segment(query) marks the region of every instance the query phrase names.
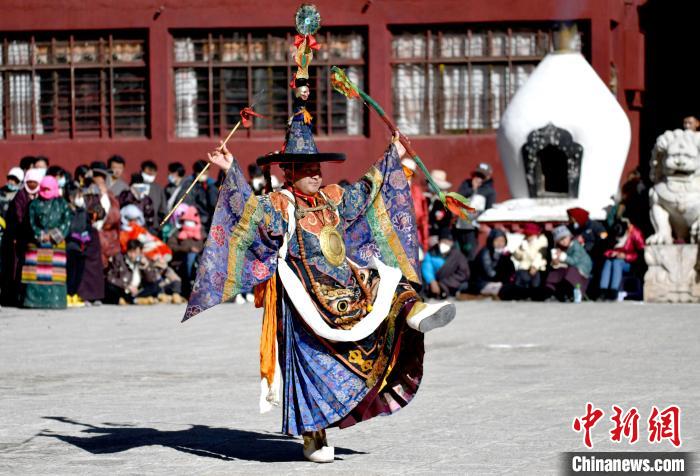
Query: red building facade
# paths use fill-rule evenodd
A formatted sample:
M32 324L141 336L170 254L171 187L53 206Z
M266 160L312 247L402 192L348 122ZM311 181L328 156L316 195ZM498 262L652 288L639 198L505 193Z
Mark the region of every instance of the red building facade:
M237 111L264 89L258 110L267 116L251 130L236 133L229 146L243 165L281 146L285 118L290 101L286 86L291 65L287 51L298 1L169 1L159 4L134 0L97 4L69 0L58 7L46 7L46 3L29 0L3 6L0 29L3 46L2 134L0 138L0 175L26 155L43 155L72 171L74 166L118 154L126 158L130 172L143 160L152 159L163 167L173 160L188 164L205 157L236 120ZM346 67L407 133L429 168L442 168L456 187L480 161L493 163L499 200L509 195L496 147L495 132L500 114L527 74L551 47L551 33L561 21L576 22L581 33L581 49L604 82L609 84L631 121L633 133L627 168L632 170L640 161L640 112L644 82L644 39L640 31L638 12L643 0L437 0L430 2L407 0L316 1L323 18L319 39L324 48L314 63L316 135L319 150L347 152L349 161L340 167L327 169L328 180L356 179L385 148L390 134L377 116L330 91L326 72L333 63Z

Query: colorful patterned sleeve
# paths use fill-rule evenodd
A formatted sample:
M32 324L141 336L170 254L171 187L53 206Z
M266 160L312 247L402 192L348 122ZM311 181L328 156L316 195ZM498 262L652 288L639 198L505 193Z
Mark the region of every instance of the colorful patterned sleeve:
M255 196L235 160L220 190L209 234L200 261L194 286L183 321L188 319L220 303L231 300L239 293L251 292L254 286L267 280L275 274L277 254L284 232L284 223L281 212L272 207L269 196Z
M400 268L406 278L420 284L418 269L418 249L419 245L415 214L409 186L394 145L390 145L382 158L374 164L366 174L357 182L344 189L338 208L340 214L345 224L345 239L348 256L357 263L365 265L374 257L379 258L383 263Z

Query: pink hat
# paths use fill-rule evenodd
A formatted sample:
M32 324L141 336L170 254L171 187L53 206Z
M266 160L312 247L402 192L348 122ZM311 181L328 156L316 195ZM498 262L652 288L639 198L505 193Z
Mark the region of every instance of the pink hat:
M42 199L49 200L60 196L58 183L55 177L51 176L46 176L41 180L40 185L39 195Z

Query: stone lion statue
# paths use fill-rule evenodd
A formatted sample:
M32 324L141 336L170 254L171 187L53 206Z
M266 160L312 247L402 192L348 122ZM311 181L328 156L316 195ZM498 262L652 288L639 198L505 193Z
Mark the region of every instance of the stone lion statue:
M654 185L650 192L651 220L656 232L646 240L648 244L672 244L676 238L687 243L700 243L700 133L688 130L675 130L666 132L658 137L651 157L651 178Z

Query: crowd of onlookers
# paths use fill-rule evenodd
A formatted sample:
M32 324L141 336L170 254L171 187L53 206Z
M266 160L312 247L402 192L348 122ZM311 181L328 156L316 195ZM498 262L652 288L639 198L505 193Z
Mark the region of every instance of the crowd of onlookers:
M421 267L424 292L428 297L443 298L451 296L466 300L485 298L508 300L557 300L561 301L642 299L645 264L643 256L644 232L649 233L647 191L637 171L629 175L614 206L610 207L604 220L592 220L588 211L581 208L567 209L568 221L561 223L521 223L491 227L479 223L479 216L496 202L491 165L482 162L459 187L458 192L468 198L474 210L467 219L454 217L433 194L427 192L424 182L418 178L410 178L422 251ZM431 175L438 186L446 191L452 188L443 170L434 170ZM404 167L410 170L416 167L411 159L404 159Z
M139 172L125 178L125 159L114 155L106 162L97 161L77 167L72 173L42 157L26 157L8 172L6 184L0 189L1 297L3 305L36 308L80 307L105 303L118 304L184 303L190 293L199 256L208 233L223 174L214 179L202 172L207 162L197 161L189 174L181 162L169 163L166 177L161 176L156 162L142 161ZM604 221L591 220L587 211L576 207L568 210L569 223L540 225L533 222L492 228L479 223L479 215L497 202L490 164L481 163L457 190L469 199L475 211L466 219L454 217L426 187L423 179L413 173L416 164L409 158L402 163L410 182L421 249L421 269L425 297L471 299L490 297L501 299L565 300L641 298L644 263L643 255L646 209L646 191L638 174L632 174L621 190L621 196ZM265 186L262 171L254 165L248 169L251 187L260 194ZM453 188L444 171L434 170L431 178L444 191ZM253 295L236 295L235 302L252 301ZM162 223L171 209L172 217ZM273 175L273 186L280 186Z
M166 186L160 185L158 165L151 161L141 163L140 172L124 177L125 159L113 155L107 162L96 161L76 168L72 173L42 157L25 157L9 171L6 184L0 191L2 291L0 296L3 305L42 308L82 307L88 305L168 302L183 303L191 288L197 256L201 252L218 196L218 184L205 173L193 186L193 181L206 165L206 161L197 161L190 175L181 163L169 163ZM165 224L160 223L185 194L191 184L192 189Z

